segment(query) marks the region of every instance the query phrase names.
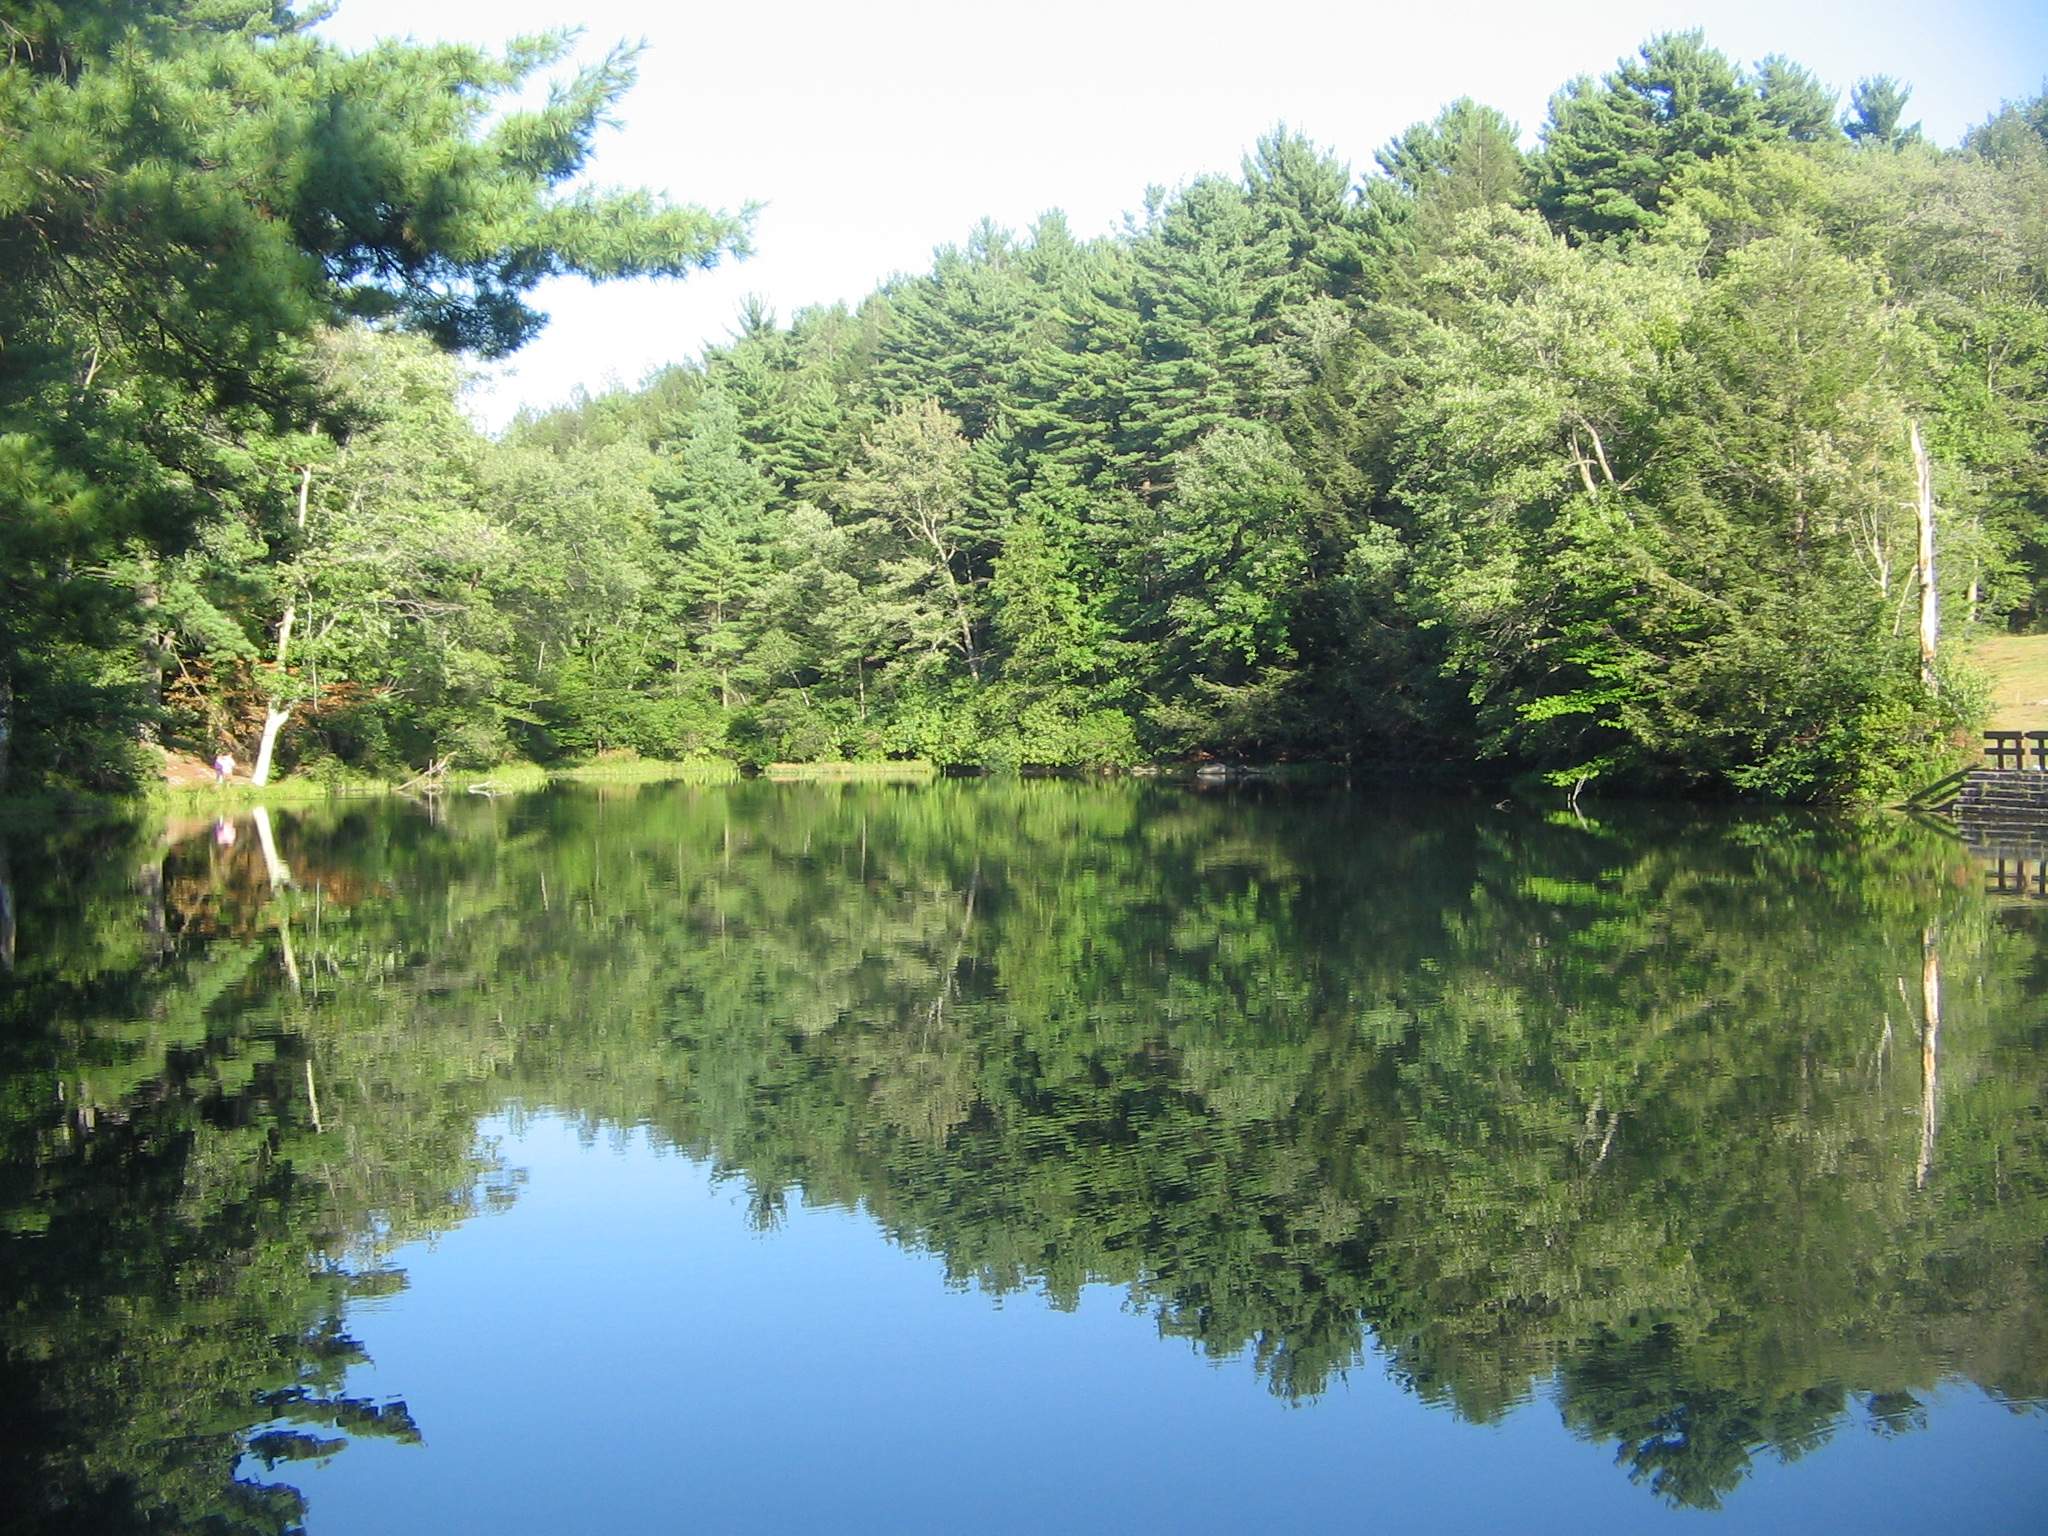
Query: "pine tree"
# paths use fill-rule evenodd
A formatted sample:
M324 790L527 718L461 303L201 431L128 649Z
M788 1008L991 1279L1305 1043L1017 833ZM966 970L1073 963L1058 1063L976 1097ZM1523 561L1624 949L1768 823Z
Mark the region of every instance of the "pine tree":
M564 190L586 163L596 128L633 79L633 53L623 49L560 85L539 108L500 110L530 75L562 59L566 38L523 42L497 58L471 47L389 44L351 56L311 31L319 13L247 0L175 0L147 7L35 6L10 23L0 121L0 427L30 437L53 474L89 480L103 504L102 545L60 579L104 583L123 549L154 559L178 551L240 495L246 465L268 439L308 429L329 410L304 344L323 328L367 318L493 357L517 348L542 322L523 297L547 275L683 274L745 247L745 222L637 194ZM46 772L56 759L31 743L56 725L55 700L0 677L0 696L12 692L26 761ZM145 654L148 638L139 611L127 623L70 637L82 648ZM138 611L153 601L146 574L129 592ZM49 611L98 611L104 604L66 601ZM99 771L72 758L65 771Z
M1753 78L1764 118L1795 143L1839 142L1843 132L1836 118L1837 93L1824 85L1811 71L1776 53L1759 61Z
M1842 131L1859 146L1896 150L1921 140L1920 124L1903 124L1903 115L1912 87L1888 75L1879 75L1859 80L1851 93L1850 106L1841 123Z
M1627 238L1654 231L1661 224L1663 191L1687 166L1766 141L1784 132L1765 112L1756 91L1724 56L1707 46L1700 32L1660 34L1598 81L1581 76L1553 98L1538 164L1538 205L1553 224L1580 239Z
M751 460L742 432L737 404L723 386L715 383L698 405L688 438L672 456L656 492L662 507L656 521L668 554L666 579L680 671L686 652L715 680L721 706L730 710L738 700L733 686L733 667L745 648L752 604L765 580L772 536L770 513L773 486Z

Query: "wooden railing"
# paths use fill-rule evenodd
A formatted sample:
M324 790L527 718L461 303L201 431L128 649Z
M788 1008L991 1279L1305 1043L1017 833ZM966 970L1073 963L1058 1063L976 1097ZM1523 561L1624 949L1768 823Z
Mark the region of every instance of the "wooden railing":
M2048 859L2035 858L2031 861L2023 856L2000 855L1986 867L1986 889L1989 894L2025 897L2036 900L2048 900Z
M2015 730L1993 730L1985 732L1985 754L1988 766L1995 770L2022 770L2048 772L2048 730L2019 731Z

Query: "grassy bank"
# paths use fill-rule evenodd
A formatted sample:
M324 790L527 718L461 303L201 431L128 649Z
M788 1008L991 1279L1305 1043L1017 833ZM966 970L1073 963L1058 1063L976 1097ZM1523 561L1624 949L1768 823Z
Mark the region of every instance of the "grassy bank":
M625 757L602 757L584 763L548 771L548 778L588 783L626 783L681 782L705 784L736 782L741 776L738 767L731 762L715 759L695 759L679 761Z
M451 793L520 793L544 788L551 778L548 770L537 764L522 761L502 765L486 770L468 770L450 773L445 780L444 788Z
M173 813L209 812L260 804L289 804L314 802L330 798L381 795L391 792L395 786L390 780L365 777L331 778L333 777L282 777L258 788L244 780L232 780L222 785L163 787L146 797Z
M939 776L937 766L925 760L870 762L839 761L811 763L773 763L763 766L762 776L777 781L926 781Z
M2015 730L2048 729L2048 635L1999 635L1980 640L1971 649L1971 661L1982 671L1991 687L1991 709L1985 725L1990 729Z

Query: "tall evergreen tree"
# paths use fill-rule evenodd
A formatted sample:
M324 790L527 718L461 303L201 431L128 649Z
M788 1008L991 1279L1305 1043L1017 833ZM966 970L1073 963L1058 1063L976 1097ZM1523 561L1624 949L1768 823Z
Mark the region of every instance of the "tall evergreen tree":
M1896 150L1921 140L1920 124L1904 124L1903 114L1911 93L1910 86L1887 74L1860 79L1851 92L1849 109L1842 120L1842 129L1850 139L1860 146Z
M1765 112L1757 92L1722 54L1706 45L1702 32L1660 34L1598 81L1581 76L1552 99L1538 162L1537 204L1555 225L1579 239L1630 238L1655 230L1662 220L1661 202L1667 185L1686 167L1762 141L1783 131Z
M1753 78L1764 119L1778 128L1788 140L1799 143L1820 143L1840 140L1843 133L1835 115L1838 93L1825 86L1812 71L1776 53L1759 61Z
M762 587L773 541L771 523L773 485L752 460L742 433L738 405L722 386L714 383L693 414L690 434L672 456L655 492L662 506L656 518L668 555L666 574L679 675L688 665L683 648L714 681L722 707L734 706L733 670L747 643L751 605Z

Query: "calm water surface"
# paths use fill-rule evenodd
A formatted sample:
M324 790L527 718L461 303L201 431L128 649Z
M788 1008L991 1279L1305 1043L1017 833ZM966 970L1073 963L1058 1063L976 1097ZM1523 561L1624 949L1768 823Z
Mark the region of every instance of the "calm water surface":
M1953 841L1908 823L1620 809L1580 818L1330 792L1255 795L1054 783L828 787L759 784L328 806L228 821L0 831L0 1506L9 1529L289 1531L1370 1529L2017 1530L2048 1508L2048 903L2009 896Z

